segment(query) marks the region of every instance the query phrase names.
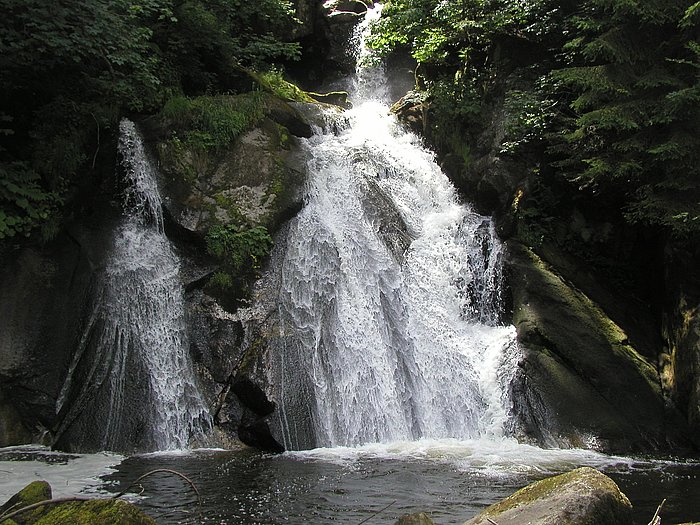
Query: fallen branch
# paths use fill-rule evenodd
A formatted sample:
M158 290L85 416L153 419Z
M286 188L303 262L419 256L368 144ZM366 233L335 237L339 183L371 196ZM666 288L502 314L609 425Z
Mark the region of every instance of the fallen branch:
M667 499L663 499L663 500L657 508L655 513L652 519L649 523L648 525L661 525L661 522L660 513Z
M487 517L486 519L490 524L494 525L498 525L498 523L490 518Z
M358 525L361 525L367 522L371 519L375 517L380 514L386 510L391 506L397 502L397 500L394 500L383 508L376 512L371 515L365 519L358 523Z
M140 481L149 476L158 473L168 473L176 475L182 478L190 485L197 495L198 503L201 507L202 503L201 496L198 490L193 481L183 474L174 470L166 469L155 469L144 474L131 483L129 486L120 493L113 497L112 499L118 498L124 495L128 492L130 488L139 483Z

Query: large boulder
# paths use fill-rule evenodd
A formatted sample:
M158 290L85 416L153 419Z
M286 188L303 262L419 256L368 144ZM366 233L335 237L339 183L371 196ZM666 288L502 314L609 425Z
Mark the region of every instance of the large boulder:
M44 441L56 423L56 403L73 351L80 339L79 327L90 303L90 290L98 270L103 263L111 241L109 205L104 205L101 218L89 217L90 224L71 223L66 232L47 244L26 247L0 255L0 315L3 319L0 331L0 447L19 444Z
M520 243L508 241L508 275L513 298L513 319L524 354L513 387L514 411L519 423L522 436L545 446L584 447L621 452L643 450L658 450L687 445L687 433L683 420L664 398L656 368L632 347L625 332L607 316L600 307L568 282L532 251Z
M620 490L613 480L592 468L585 467L539 481L525 487L504 500L489 507L476 517L468 521L463 525L486 525L492 523L503 525L629 525L632 521L632 507L628 499Z

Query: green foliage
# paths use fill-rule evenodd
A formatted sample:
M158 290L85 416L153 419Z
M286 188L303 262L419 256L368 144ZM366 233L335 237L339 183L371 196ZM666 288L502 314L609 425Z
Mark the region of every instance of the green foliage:
M533 145L544 140L545 136L549 132L554 113L555 102L549 99L544 99L533 92L517 90L510 90L505 97L504 108L506 115L506 121L505 138L501 145L501 153L508 154L515 154Z
M207 150L221 148L231 143L238 136L261 120L265 114L264 99L262 93L254 92L235 96L202 96L190 99L182 96L173 97L166 102L160 115L169 122L172 128L184 136L184 144L195 149Z
M60 201L57 194L43 190L40 184L39 175L24 163L16 162L9 165L0 166L0 240L20 235L28 236L34 227L48 219L55 210Z
M202 148L221 147L257 119L260 111L255 100L242 100L237 108L211 95L249 90L249 79L243 68L269 69L278 61L295 60L299 55L299 44L286 41L296 23L289 0L263 0L256 2L185 0L81 0L49 2L41 0L0 0L3 22L0 29L0 134L5 140L0 149L0 169L11 174L20 171L34 175L11 179L13 185L31 194L51 196L54 208L71 189L78 176L93 171L100 148L112 139L119 117L126 112L157 112L168 99L168 112L175 117L194 113L193 126L185 140ZM45 199L35 216L29 213L39 205L20 207L14 197L2 198L4 237L26 233L42 222L49 198ZM177 93L211 96L198 101L172 97Z
M281 72L277 70L271 70L267 72L254 75L256 79L263 88L284 100L300 102L315 102L310 96L296 85L285 80Z
M541 168L565 183L556 189L577 196L609 195L629 221L662 228L671 234L683 236L700 233L700 19L700 4L686 0L588 0L581 2L470 0L447 2L437 0L389 0L376 27L370 44L383 53L407 48L418 62L417 77L429 103L428 135L437 147L461 153L470 133L483 129L483 109L491 108L492 99L504 98L505 131L500 154L517 155L531 163L532 172ZM499 83L497 79L516 64L523 68L518 86ZM527 223L544 222L552 209L539 208Z
M237 275L259 269L263 259L268 255L272 246L272 239L264 225L246 229L241 229L234 225L217 225L210 229L206 237L207 251L223 261L228 272Z
M595 191L621 190L625 194L626 218L633 222L660 226L679 236L700 231L700 173L700 85L697 37L698 20L694 13L697 6L678 0L637 2L591 0L584 5L583 11L571 20L579 33L563 47L571 66L553 71L554 90L568 97L573 114L561 135L568 155L557 163L565 176ZM553 139L552 145L555 150L560 145Z

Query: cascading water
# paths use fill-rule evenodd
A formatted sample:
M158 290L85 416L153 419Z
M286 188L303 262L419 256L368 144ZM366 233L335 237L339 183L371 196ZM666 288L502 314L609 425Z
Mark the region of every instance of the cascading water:
M125 119L120 124L119 151L125 173L124 216L116 232L108 262L98 281L93 306L60 396L57 411L65 410L61 433L73 425L81 426L79 448L114 450L162 450L186 448L191 437L200 433L210 425L208 412L196 386L188 352L183 291L179 278L179 261L165 235L161 205L153 167L146 154L142 140L133 122Z
M336 134L320 132L307 141L309 178L305 207L290 224L280 261L279 306L280 343L272 357L271 383L278 386L279 426L287 449L352 445L424 438L473 438L503 435L509 404L507 393L517 357L514 328L498 325L501 308L501 246L489 218L477 214L457 198L455 190L417 137L401 128L384 102L386 81L380 69L362 69L352 83L354 108L346 113L347 127ZM379 13L370 9L365 26Z

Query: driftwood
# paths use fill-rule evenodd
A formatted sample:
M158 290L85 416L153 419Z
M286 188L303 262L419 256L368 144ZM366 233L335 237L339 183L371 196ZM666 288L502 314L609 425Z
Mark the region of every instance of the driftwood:
M648 525L661 525L661 520L660 513L667 499L663 499L663 500L659 505L657 508L655 513L652 519L649 523Z
M360 522L359 521L358 525L361 525L367 522L371 519L375 517L380 514L386 510L391 506L397 502L397 500L395 500L390 503L378 511L377 511L371 515Z

